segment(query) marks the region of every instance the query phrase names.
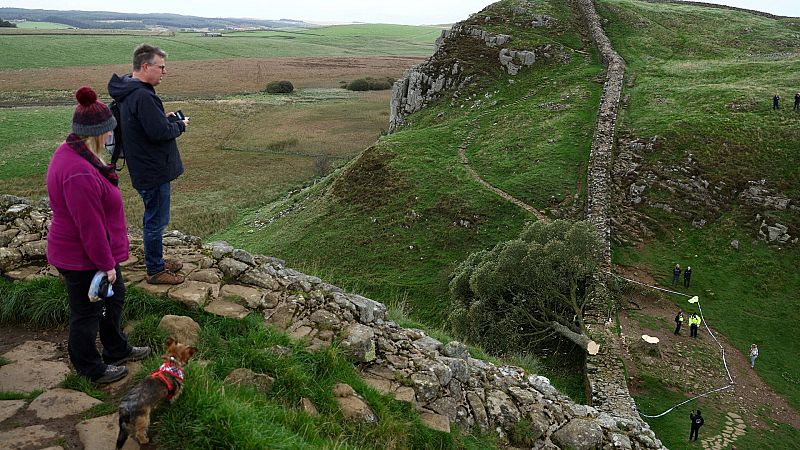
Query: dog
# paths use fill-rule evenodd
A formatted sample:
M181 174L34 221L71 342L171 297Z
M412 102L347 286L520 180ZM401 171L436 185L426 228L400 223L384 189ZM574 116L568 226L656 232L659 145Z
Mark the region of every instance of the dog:
M116 444L118 450L122 448L131 433L140 444L147 444L149 440L147 433L150 422L150 413L163 399L171 403L179 397L183 389L184 373L183 367L198 349L177 342L172 338L168 338L166 342L166 353L162 357L164 362L157 371L153 372L128 392L122 399L118 410L119 416L119 432Z

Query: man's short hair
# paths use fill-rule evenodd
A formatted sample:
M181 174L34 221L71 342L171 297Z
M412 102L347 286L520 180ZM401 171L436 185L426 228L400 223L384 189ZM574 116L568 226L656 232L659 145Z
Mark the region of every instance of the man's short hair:
M166 58L167 56L166 52L157 47L146 44L141 44L134 50L133 57L133 71L139 71L143 64L152 64L156 56Z

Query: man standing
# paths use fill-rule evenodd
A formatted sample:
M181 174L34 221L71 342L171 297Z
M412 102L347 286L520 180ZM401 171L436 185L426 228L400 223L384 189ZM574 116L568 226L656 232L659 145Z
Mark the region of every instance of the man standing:
M673 269L673 273L672 284L674 286L679 283L680 279L681 269L679 264L676 264Z
M675 318L676 327L674 333L675 335L679 335L682 324L684 321L684 317L681 310L680 312L680 309Z
M133 55L133 73L120 77L114 73L108 85L109 94L120 104L120 115L125 156L133 186L138 192L144 202L143 237L147 282L151 284L181 284L185 278L177 273L182 267L180 261L163 260L163 232L170 220L170 182L182 174L184 170L175 139L185 131L189 123L188 119L171 121L174 112L165 113L162 101L156 94L155 89L166 73L166 53L157 47L143 44L135 49Z
M794 98L794 109L796 112L799 108L800 110L800 92L797 92Z
M692 269L689 265L684 271L684 287L689 289L690 285L691 277L692 273Z
M704 424L704 420L699 409L695 412L690 413L691 424L690 435L690 441L694 440L695 441L697 440L700 427Z
M779 105L780 97L777 93L773 96L773 110L777 110L779 109Z

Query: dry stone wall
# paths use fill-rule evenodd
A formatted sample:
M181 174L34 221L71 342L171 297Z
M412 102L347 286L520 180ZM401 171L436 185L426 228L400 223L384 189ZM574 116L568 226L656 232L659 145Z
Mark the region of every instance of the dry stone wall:
M633 420L640 420L637 407L627 387L624 363L618 353L620 349L619 338L613 327L615 304L608 291L605 276L611 269L611 214L612 194L611 173L617 118L625 71L625 62L613 48L601 25L601 19L594 7L592 0L576 0L576 5L582 15L592 39L599 52L601 61L608 67L594 136L590 153L588 176L587 217L596 228L603 244L603 271L595 277L593 294L587 314L586 320L591 338L601 344L601 351L596 355L587 355L586 371L588 388L592 405L602 411L610 411Z
M516 367L495 365L471 357L465 345L454 341L444 344L418 329L406 329L387 319L387 308L382 304L359 295L347 292L316 277L301 273L286 266L283 261L237 249L223 242L214 242L203 245L198 238L171 231L164 238L166 254L183 262L187 281L177 286L150 285L145 283L141 239L131 238L131 258L122 265L126 283L211 313L236 318L258 313L266 323L284 330L293 338L305 340L311 350L322 348L337 340L346 353L360 368L367 383L382 392L415 405L426 424L447 432L453 424L465 429L475 426L505 434L522 418L530 421L530 431L536 438L535 449L579 448L662 449L662 445L646 424L638 420L575 403L552 387L546 378L529 374ZM0 199L0 230L12 239L0 249L0 268L6 277L26 279L57 274L47 265L44 256L50 212L47 208Z

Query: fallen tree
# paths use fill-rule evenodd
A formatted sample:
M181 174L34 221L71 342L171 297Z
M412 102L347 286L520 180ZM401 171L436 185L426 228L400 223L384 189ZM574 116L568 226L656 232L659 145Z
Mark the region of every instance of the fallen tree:
M450 285L453 302L449 323L455 333L467 340L480 343L491 351L501 353L523 350L532 350L537 346L553 339L572 343L591 355L599 352L599 345L587 337L583 314L591 292L591 279L598 267L600 251L599 241L592 226L584 222L572 223L558 220L550 223L536 222L527 227L517 239L497 244L493 249L472 254L454 272Z

